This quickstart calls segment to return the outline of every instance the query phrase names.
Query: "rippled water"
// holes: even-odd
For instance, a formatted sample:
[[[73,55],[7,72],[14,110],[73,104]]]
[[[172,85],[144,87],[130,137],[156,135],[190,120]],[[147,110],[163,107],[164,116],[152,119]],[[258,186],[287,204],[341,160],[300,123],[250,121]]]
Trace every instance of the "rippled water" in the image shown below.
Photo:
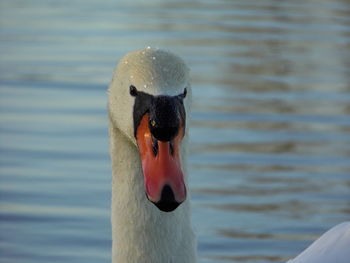
[[[350,5],[347,0],[325,1],[321,0],[291,1],[262,0],[258,1],[130,1],[123,3],[109,0],[33,1],[3,0],[0,4],[0,140],[1,157],[0,184],[0,261],[5,263],[75,262],[110,262],[110,190],[111,174],[108,147],[106,105],[106,90],[115,64],[124,53],[150,45],[170,49],[183,57],[192,69],[194,96],[194,109],[191,130],[190,184],[192,192],[193,219],[199,242],[199,262],[281,262],[297,254],[322,232],[334,225],[350,218]]]

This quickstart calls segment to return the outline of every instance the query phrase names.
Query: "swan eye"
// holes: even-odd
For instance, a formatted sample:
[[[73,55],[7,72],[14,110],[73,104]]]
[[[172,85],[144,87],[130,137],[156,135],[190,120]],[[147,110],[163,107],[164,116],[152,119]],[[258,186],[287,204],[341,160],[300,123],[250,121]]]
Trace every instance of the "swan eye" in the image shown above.
[[[137,96],[138,93],[136,87],[132,85],[130,85],[129,89],[130,95],[134,97]]]

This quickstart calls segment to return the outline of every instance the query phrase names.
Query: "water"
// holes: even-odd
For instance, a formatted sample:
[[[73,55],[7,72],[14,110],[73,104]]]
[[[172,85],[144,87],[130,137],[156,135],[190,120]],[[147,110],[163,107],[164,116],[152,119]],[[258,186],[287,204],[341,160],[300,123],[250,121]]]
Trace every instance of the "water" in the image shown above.
[[[191,67],[194,96],[194,109],[191,131],[190,183],[193,207],[193,220],[199,243],[199,262],[282,262],[297,254],[327,228],[350,218],[350,44],[350,3],[344,0],[328,1],[317,0],[297,1],[129,1],[123,4],[112,1],[35,1],[3,0],[0,4],[0,108],[1,159],[0,182],[0,261],[6,263],[32,263],[51,262],[84,263],[110,262],[110,194],[111,172],[108,149],[106,106],[106,89],[117,61],[125,52],[150,46],[164,47],[181,55]]]

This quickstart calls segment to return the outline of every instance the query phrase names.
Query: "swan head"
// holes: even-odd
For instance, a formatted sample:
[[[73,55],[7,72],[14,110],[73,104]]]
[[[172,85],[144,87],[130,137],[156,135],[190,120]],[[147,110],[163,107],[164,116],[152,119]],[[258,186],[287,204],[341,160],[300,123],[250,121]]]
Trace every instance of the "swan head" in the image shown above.
[[[170,212],[176,209],[186,198],[186,189],[182,164],[183,146],[183,141],[187,134],[186,116],[189,116],[191,91],[189,80],[189,69],[181,58],[167,51],[147,47],[146,49],[132,52],[124,56],[117,66],[109,90],[109,101],[108,105],[111,124],[120,131],[134,144],[138,151],[143,174],[145,190],[148,200],[158,207],[161,211]]]

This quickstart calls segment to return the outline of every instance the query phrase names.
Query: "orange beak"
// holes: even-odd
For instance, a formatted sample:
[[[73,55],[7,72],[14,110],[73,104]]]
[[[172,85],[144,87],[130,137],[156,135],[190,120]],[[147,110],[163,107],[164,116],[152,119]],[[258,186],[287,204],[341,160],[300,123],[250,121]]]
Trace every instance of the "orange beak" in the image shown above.
[[[182,171],[180,151],[180,146],[184,133],[184,128],[181,126],[178,133],[174,139],[170,141],[159,141],[154,138],[149,128],[149,115],[147,112],[143,117],[137,129],[136,138],[138,144],[144,178],[144,181],[147,198],[161,210],[167,212],[175,210],[186,198],[186,189],[184,181],[184,176]]]

